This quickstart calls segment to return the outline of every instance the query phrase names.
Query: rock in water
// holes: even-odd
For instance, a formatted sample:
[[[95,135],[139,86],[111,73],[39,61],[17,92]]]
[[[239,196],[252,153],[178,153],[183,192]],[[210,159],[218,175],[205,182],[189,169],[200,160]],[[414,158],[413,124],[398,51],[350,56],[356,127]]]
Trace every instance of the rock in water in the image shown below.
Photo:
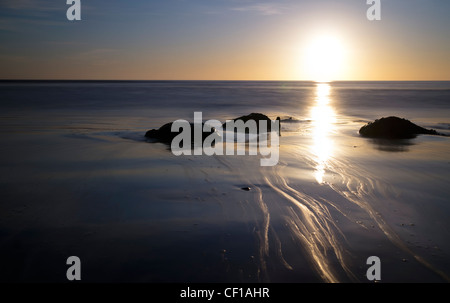
[[[171,129],[173,122],[165,124],[158,129],[153,129],[146,132],[145,137],[156,140],[156,141],[168,144],[170,145],[172,141],[175,137],[181,133],[182,132],[176,131],[178,132],[172,132]],[[215,132],[215,130],[213,127],[212,131],[207,132],[205,131],[202,132],[202,142],[204,141],[206,137],[207,137]],[[191,141],[193,144],[194,140],[194,124],[190,122],[191,136]],[[202,122],[202,130],[204,125]]]
[[[254,120],[256,122],[257,130],[258,134],[260,132],[259,127],[259,121],[267,121],[267,131],[270,132],[272,128],[272,120],[267,116],[263,114],[259,113],[251,113],[251,114],[233,119],[233,121],[241,120],[245,123],[250,120]],[[225,131],[227,126],[227,122],[226,121],[222,126]],[[276,121],[278,121],[278,123],[281,123],[280,117],[277,117]],[[279,125],[279,129],[278,131],[280,136],[281,125]],[[248,130],[245,131],[248,132]]]
[[[374,138],[397,139],[410,139],[415,137],[420,134],[440,135],[434,130],[430,129],[426,129],[417,125],[413,123],[408,120],[393,116],[389,117],[378,119],[373,122],[371,122],[360,128],[359,133],[364,137]]]
[[[146,132],[145,137],[155,140],[155,141],[165,143],[170,145],[172,141],[181,132],[172,132],[171,129],[173,122],[165,124],[158,129],[153,129]],[[257,127],[257,131],[259,134],[259,121],[263,120],[267,121],[267,132],[271,131],[272,124],[270,118],[263,114],[257,113],[252,113],[252,114],[234,119],[233,121],[242,120],[244,123],[250,120],[255,120]],[[202,142],[210,135],[214,133],[218,135],[216,129],[213,128],[212,131],[206,132],[208,131],[202,131]],[[194,142],[194,124],[190,122],[191,130],[191,141]],[[223,128],[225,131],[226,127],[226,123],[224,123]],[[280,121],[279,116],[276,121]],[[202,123],[202,128],[203,130],[204,123]],[[279,132],[280,135],[280,129]]]

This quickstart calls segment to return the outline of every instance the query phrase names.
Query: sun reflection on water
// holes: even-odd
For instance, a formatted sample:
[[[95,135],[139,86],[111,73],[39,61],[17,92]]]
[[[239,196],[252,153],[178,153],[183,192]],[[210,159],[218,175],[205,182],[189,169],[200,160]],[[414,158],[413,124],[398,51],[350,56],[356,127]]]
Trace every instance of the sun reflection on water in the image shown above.
[[[323,179],[325,174],[325,170],[333,153],[334,144],[330,136],[334,129],[334,124],[336,120],[335,112],[332,106],[330,105],[331,101],[330,95],[331,87],[329,83],[317,83],[315,101],[314,105],[311,109],[312,133],[313,143],[311,147],[311,151],[314,157],[316,164],[314,173],[316,180],[319,184],[323,183]]]

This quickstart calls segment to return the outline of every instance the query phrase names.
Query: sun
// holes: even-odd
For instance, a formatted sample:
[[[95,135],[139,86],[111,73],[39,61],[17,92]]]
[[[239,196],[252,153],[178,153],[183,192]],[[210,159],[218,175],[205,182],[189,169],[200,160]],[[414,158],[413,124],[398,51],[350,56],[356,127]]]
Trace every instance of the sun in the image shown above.
[[[303,51],[303,74],[310,80],[321,82],[328,82],[334,80],[342,79],[342,74],[344,70],[345,52],[344,46],[341,40],[337,36],[329,35],[322,35],[315,37],[309,41]]]

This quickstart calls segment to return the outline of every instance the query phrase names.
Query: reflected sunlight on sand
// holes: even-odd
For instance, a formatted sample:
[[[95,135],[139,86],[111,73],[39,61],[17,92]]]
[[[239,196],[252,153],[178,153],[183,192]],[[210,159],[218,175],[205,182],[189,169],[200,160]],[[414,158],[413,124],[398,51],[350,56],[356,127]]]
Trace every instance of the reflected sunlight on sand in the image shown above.
[[[314,156],[314,159],[316,163],[314,176],[319,184],[323,183],[323,179],[325,171],[331,156],[333,155],[333,141],[330,136],[334,129],[334,124],[336,121],[336,115],[331,103],[330,94],[331,86],[327,83],[317,83],[315,102],[314,106],[311,109],[313,146],[312,144],[311,149]]]

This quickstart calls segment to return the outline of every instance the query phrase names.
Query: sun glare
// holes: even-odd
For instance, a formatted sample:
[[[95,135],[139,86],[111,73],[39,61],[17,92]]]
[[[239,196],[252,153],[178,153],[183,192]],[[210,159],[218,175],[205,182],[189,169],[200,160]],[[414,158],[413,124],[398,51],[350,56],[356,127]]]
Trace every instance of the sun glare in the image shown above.
[[[330,103],[330,84],[326,83],[317,83],[316,92],[316,99],[314,105],[311,109],[312,126],[313,126],[312,132],[313,144],[311,150],[314,156],[314,160],[316,163],[314,175],[319,184],[322,184],[324,180],[325,172],[333,153],[333,142],[329,135],[333,132],[336,115],[334,110]]]
[[[329,35],[325,35],[321,36],[317,36],[309,42],[304,50],[303,64],[304,72],[309,80],[320,82],[329,82],[329,81],[341,79],[344,65],[344,48],[342,42],[336,37]]]

